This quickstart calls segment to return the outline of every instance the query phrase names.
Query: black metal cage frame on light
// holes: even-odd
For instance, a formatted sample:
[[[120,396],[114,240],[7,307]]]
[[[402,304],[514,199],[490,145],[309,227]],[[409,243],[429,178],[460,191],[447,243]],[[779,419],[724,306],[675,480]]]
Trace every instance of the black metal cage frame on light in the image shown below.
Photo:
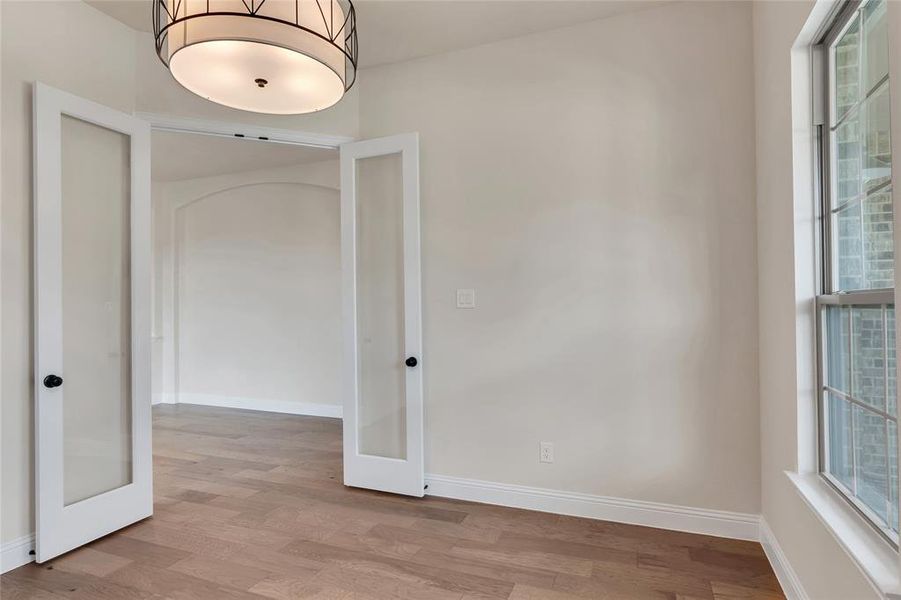
[[[344,55],[347,72],[343,79],[345,92],[351,88],[355,82],[358,62],[358,45],[355,8],[351,0],[236,0],[227,2],[227,9],[222,8],[226,3],[221,0],[153,0],[152,17],[156,51],[159,58],[168,69],[169,65],[166,47],[169,30],[176,26],[188,23],[192,20],[204,17],[221,16],[261,19],[297,29],[314,36],[334,46]],[[327,36],[301,23],[300,8],[304,4],[318,7]],[[294,21],[266,14],[266,6],[276,4],[294,4]],[[345,15],[341,23],[334,23],[335,5]]]

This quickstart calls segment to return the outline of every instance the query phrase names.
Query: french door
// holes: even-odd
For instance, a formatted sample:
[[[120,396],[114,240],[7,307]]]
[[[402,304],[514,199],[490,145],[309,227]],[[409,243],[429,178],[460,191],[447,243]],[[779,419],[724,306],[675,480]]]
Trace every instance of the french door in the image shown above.
[[[152,514],[152,485],[150,367],[150,125],[131,116],[39,83],[34,88],[34,255],[35,364],[36,560],[43,562]]]
[[[345,144],[340,147],[343,296],[343,317],[345,330],[344,485],[422,497],[424,484],[423,445],[423,369],[421,319],[419,179],[418,134],[406,134]]]

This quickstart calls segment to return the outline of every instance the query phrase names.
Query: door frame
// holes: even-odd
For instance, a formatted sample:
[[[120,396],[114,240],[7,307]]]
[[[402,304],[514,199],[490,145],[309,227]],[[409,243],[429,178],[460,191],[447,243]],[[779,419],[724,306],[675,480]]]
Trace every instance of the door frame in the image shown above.
[[[245,139],[267,142],[338,150],[341,145],[357,140],[351,136],[326,134],[223,121],[176,116],[158,113],[137,111],[134,116],[147,122],[152,130]]]
[[[416,236],[404,235],[405,313],[405,352],[419,359],[420,365],[415,369],[407,369],[406,386],[414,391],[415,402],[407,402],[407,421],[417,420],[422,424],[418,432],[407,426],[407,460],[383,459],[388,462],[403,463],[418,471],[417,481],[398,486],[391,484],[379,468],[378,478],[363,477],[348,467],[347,456],[359,457],[356,435],[348,436],[348,429],[355,430],[354,411],[347,408],[358,398],[357,362],[356,351],[355,266],[354,255],[348,256],[346,252],[348,231],[347,222],[355,218],[354,204],[348,204],[345,189],[354,186],[355,181],[346,179],[343,166],[340,183],[341,205],[342,324],[344,341],[345,366],[343,410],[345,485],[379,490],[420,497],[425,494],[424,451],[425,442],[424,395],[422,356],[421,261],[419,181],[419,141],[417,132],[362,140],[347,136],[325,134],[143,112],[137,112],[136,116],[148,122],[152,130],[225,137],[339,150],[339,164],[349,157],[354,159],[396,153],[402,153],[404,180],[404,222],[416,222]],[[159,331],[153,330],[153,339],[169,339],[169,368],[173,374],[175,387],[173,397],[162,397],[158,403],[178,403],[177,306],[177,251],[168,256],[173,306],[173,330],[166,337]],[[173,244],[178,238],[177,211],[173,211],[166,225]]]
[[[201,119],[148,112],[136,112],[135,116],[149,123],[152,131],[158,131],[241,139],[263,142],[337,150],[344,144],[355,141],[351,136],[316,133],[206,119]],[[161,353],[163,368],[171,375],[174,388],[153,399],[153,404],[179,404],[178,311],[178,262],[179,256],[176,246],[179,235],[179,213],[177,209],[166,215],[166,222],[156,224],[164,228],[173,249],[165,258],[164,279],[161,294],[164,298],[163,310],[171,312],[167,329],[165,319],[158,323],[154,314],[151,335],[153,343],[162,343]],[[167,309],[165,303],[172,305]],[[325,414],[321,416],[340,416]]]
[[[151,264],[150,201],[150,128],[143,120],[36,81],[33,90],[34,279],[33,283],[35,420],[35,556],[39,563],[152,515],[152,449],[151,445],[150,374]],[[62,155],[62,114],[129,136],[130,156],[130,258],[132,478],[131,483],[66,506],[64,502],[64,460],[62,408],[65,386],[50,389],[42,385],[43,377],[52,373],[65,377],[62,351]]]

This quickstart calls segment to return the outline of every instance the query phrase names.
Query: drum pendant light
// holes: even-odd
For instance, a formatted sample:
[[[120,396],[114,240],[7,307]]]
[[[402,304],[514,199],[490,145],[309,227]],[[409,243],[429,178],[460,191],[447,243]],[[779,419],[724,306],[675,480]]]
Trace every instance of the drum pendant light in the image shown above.
[[[192,92],[213,102],[241,110],[273,114],[300,114],[322,110],[336,104],[354,83],[357,64],[357,37],[354,6],[350,0],[153,0],[153,26],[157,54],[177,82]]]

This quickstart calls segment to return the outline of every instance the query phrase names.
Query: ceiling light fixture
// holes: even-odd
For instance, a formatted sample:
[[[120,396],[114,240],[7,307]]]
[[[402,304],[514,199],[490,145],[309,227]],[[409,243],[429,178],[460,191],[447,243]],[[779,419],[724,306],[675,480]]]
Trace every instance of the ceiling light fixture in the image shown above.
[[[355,82],[357,62],[357,37],[354,6],[350,0],[153,0],[153,25],[157,55],[179,83],[192,92],[211,101],[237,109],[268,114],[300,114],[322,110],[338,102]]]

